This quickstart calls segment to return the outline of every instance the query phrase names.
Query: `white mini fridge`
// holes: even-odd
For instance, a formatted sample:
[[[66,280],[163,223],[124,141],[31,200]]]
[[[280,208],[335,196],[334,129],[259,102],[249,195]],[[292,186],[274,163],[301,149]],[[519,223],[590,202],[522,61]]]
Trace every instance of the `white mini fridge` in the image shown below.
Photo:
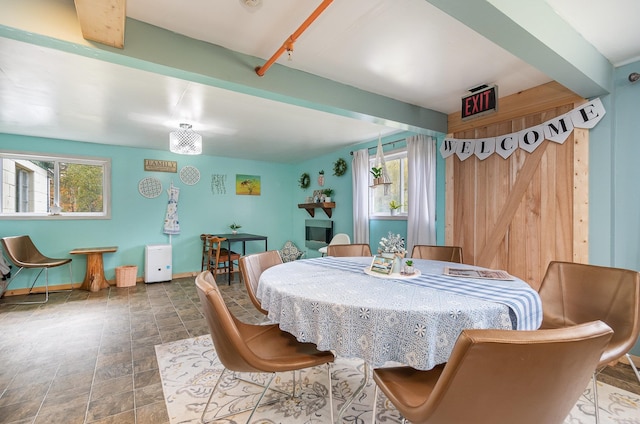
[[[157,244],[153,245],[145,245],[145,262],[144,283],[150,283],[168,281],[172,280],[172,246],[169,244]]]

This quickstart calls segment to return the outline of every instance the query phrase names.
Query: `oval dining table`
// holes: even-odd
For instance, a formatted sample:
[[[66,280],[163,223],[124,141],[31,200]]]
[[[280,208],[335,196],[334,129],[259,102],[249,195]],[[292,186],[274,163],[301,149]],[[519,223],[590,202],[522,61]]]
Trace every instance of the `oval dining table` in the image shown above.
[[[375,274],[369,270],[373,257],[323,257],[289,262],[272,267],[263,272],[258,285],[257,296],[271,321],[277,323],[281,329],[292,334],[300,341],[315,343],[320,350],[331,350],[338,356],[362,359],[366,366],[362,385],[340,411],[340,417],[352,401],[367,384],[370,367],[382,367],[386,362],[401,363],[423,371],[447,361],[458,337],[463,329],[511,329],[534,330],[540,326],[542,319],[542,309],[539,295],[526,282],[514,277],[508,280],[481,279],[443,275],[446,267],[479,269],[465,264],[413,259],[414,267],[419,271],[413,276]]]

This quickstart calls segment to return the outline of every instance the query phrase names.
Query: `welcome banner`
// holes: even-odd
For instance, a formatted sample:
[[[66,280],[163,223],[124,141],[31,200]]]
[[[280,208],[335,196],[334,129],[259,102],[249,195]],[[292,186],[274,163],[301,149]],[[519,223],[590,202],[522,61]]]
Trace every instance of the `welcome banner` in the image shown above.
[[[517,132],[494,137],[478,139],[465,139],[445,138],[440,147],[440,153],[444,159],[455,153],[461,161],[465,160],[473,155],[482,160],[495,153],[506,159],[517,149],[520,148],[530,153],[534,151],[544,140],[552,141],[560,144],[564,143],[574,128],[593,128],[602,118],[606,113],[601,101],[597,98],[567,113],[536,126]]]

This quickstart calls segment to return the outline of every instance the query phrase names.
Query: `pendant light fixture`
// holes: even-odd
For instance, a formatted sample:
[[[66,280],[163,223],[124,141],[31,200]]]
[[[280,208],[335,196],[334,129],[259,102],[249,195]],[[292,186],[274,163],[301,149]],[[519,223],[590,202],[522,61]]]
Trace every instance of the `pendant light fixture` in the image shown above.
[[[188,155],[197,155],[202,153],[202,136],[192,130],[192,124],[181,123],[180,126],[181,129],[170,133],[170,151],[174,153]]]

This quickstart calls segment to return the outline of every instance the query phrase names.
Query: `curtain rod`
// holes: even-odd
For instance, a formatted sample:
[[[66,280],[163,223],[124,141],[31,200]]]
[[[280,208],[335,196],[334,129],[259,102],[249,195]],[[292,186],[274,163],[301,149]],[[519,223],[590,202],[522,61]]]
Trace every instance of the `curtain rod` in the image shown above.
[[[396,140],[383,143],[380,145],[383,147],[387,145],[394,144],[406,140],[406,136],[405,138],[398,139]],[[369,150],[377,148],[377,144],[374,146],[368,147],[367,150]],[[354,152],[352,151],[351,150],[350,155],[353,155]]]

